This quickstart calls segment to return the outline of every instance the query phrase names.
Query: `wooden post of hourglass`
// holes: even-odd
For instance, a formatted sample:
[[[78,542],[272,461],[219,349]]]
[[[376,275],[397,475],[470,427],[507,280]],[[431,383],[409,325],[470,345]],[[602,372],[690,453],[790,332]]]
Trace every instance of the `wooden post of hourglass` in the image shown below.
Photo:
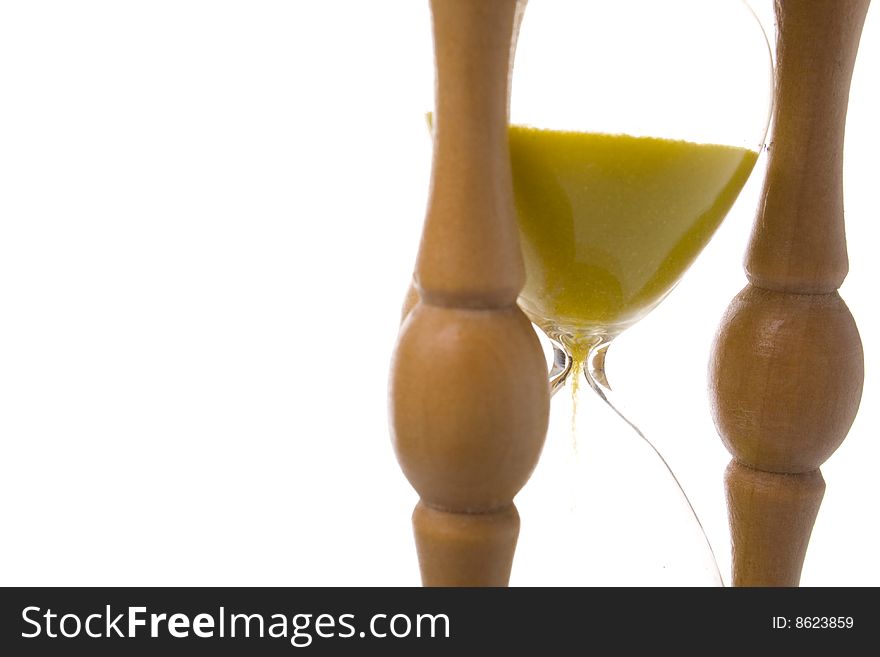
[[[524,278],[513,200],[507,136],[507,100],[512,42],[518,3],[514,0],[432,0],[437,83],[434,122],[434,155],[430,198],[414,279],[418,300],[402,325],[392,365],[390,398],[393,443],[402,469],[421,497],[412,517],[423,584],[448,586],[507,585],[520,523],[512,500],[534,470],[545,438],[549,408],[549,388],[546,363],[536,335],[516,303]]]
[[[863,352],[855,322],[837,291],[848,271],[842,196],[842,151],[849,88],[861,30],[870,0],[776,0],[777,60],[773,137],[761,202],[746,259],[749,284],[730,304],[717,336],[710,368],[710,382],[716,426],[733,458],[725,476],[733,550],[732,583],[736,586],[798,586],[809,537],[826,487],[819,468],[844,440],[859,407],[863,380]]]

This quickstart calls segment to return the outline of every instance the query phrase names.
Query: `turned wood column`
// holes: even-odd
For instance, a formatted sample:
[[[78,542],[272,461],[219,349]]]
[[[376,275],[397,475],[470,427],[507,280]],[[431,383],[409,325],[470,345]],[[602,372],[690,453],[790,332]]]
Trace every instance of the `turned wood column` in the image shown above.
[[[422,578],[424,585],[502,586],[508,583],[520,523],[513,499],[529,477],[538,460],[546,432],[549,407],[548,369],[536,334],[515,302],[525,279],[514,208],[507,136],[507,103],[512,44],[518,8],[517,0],[432,0],[436,74],[434,121],[434,154],[429,204],[414,276],[415,295],[411,293],[393,359],[390,386],[392,441],[403,471],[420,496],[412,518]]]
[[[725,475],[732,543],[732,583],[737,586],[798,586],[810,534],[826,487],[819,469],[843,441],[857,413],[863,384],[863,351],[855,321],[837,291],[848,271],[844,221],[842,175],[844,132],[850,83],[861,31],[870,0],[776,0],[777,66],[772,138],[762,196],[744,265],[749,283],[730,304],[717,335],[710,366],[710,388],[716,427],[733,458]]]

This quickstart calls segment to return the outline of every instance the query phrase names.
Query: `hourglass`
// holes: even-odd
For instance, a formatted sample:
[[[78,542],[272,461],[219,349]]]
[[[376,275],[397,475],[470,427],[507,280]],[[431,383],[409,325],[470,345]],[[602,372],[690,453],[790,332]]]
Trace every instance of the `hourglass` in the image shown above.
[[[547,563],[537,584],[717,584],[721,582],[708,544],[687,500],[661,456],[613,401],[604,366],[609,342],[661,302],[696,257],[731,206],[754,165],[767,128],[772,74],[766,37],[745,3],[733,0],[712,2],[572,3],[496,1],[434,0],[432,6],[437,78],[432,189],[413,285],[391,369],[391,435],[403,470],[422,498],[412,516],[423,584],[504,585],[509,579],[519,532],[518,503],[529,519],[521,537],[519,557]],[[550,378],[530,320],[553,340],[555,356]],[[570,430],[554,419],[544,448],[551,391],[554,417],[569,418]],[[534,36],[541,23],[553,28],[541,38]],[[520,493],[541,457],[533,481]]]
[[[520,556],[553,552],[557,558],[538,573],[545,584],[721,584],[715,561],[691,506],[665,461],[613,398],[605,368],[605,356],[614,338],[647,314],[665,297],[704,247],[732,205],[753,168],[766,133],[772,92],[770,51],[762,28],[748,7],[740,1],[576,2],[544,0],[530,4],[519,30],[512,81],[510,150],[515,198],[527,279],[519,303],[531,320],[553,340],[557,367],[553,374],[554,402],[551,426],[539,471],[518,500],[535,520],[521,538]],[[566,432],[565,417],[574,417]]]

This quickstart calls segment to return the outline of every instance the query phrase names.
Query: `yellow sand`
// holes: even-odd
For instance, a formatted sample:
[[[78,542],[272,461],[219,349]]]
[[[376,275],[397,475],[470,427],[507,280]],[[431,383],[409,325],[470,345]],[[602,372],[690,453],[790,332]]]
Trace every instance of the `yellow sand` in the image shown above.
[[[659,302],[696,258],[730,208],[755,164],[758,153],[742,148],[629,136],[556,131],[510,126],[510,145],[515,195],[528,280],[519,301],[532,320],[550,334],[564,340],[574,353],[598,335],[613,335],[640,318]],[[587,354],[572,353],[577,361]]]

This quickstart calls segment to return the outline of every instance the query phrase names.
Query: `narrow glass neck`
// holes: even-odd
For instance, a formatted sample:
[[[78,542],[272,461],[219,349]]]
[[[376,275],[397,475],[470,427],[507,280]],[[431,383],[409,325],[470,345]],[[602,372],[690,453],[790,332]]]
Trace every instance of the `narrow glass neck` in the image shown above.
[[[573,348],[553,340],[553,363],[550,373],[551,392],[554,394],[564,387],[571,377],[584,377],[591,388],[602,397],[606,399],[611,390],[605,372],[605,357],[613,338],[601,337],[597,336],[593,342],[580,344]]]

